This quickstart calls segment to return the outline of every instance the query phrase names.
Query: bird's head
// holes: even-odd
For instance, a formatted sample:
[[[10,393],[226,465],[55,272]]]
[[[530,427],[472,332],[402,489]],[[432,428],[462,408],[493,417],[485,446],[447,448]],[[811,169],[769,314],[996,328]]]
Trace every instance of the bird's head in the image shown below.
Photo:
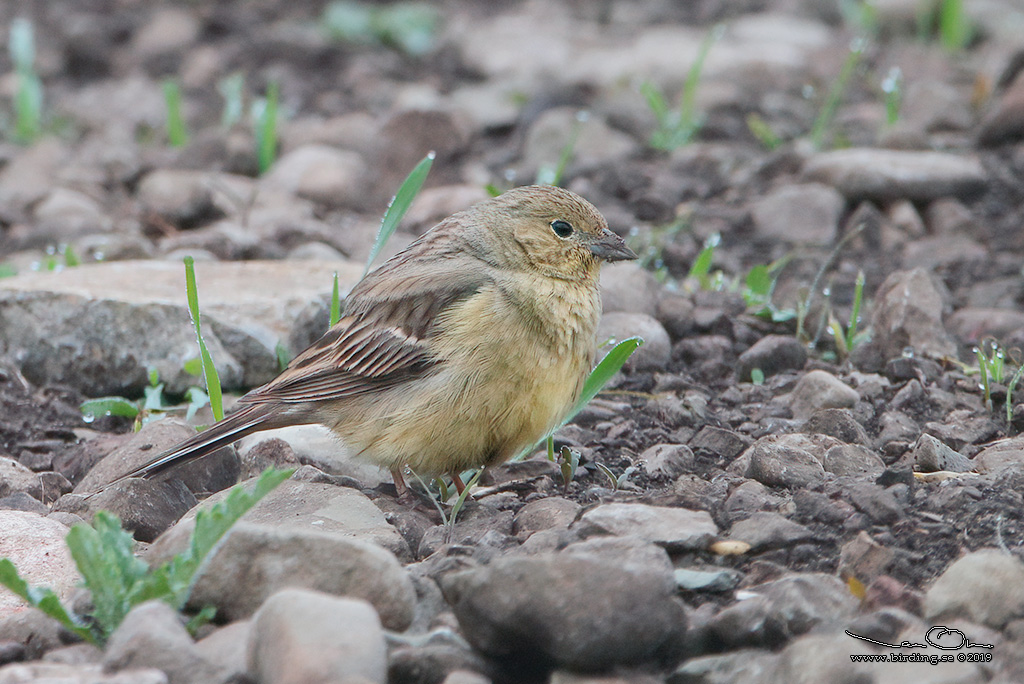
[[[478,205],[477,209],[489,216],[481,224],[490,226],[501,242],[503,255],[512,265],[534,269],[548,276],[568,280],[596,280],[601,263],[638,258],[620,237],[609,229],[604,218],[592,204],[575,193],[555,186],[534,185],[515,188],[487,202]]]

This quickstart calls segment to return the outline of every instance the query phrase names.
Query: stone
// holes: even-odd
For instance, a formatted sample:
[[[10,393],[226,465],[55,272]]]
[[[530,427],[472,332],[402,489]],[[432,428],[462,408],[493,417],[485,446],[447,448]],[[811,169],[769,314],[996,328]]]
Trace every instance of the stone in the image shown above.
[[[67,152],[63,142],[53,137],[43,139],[16,154],[0,170],[0,205],[10,210],[23,211],[30,205],[40,200],[51,191],[54,181],[61,167],[67,163]]]
[[[700,429],[688,444],[694,450],[705,450],[717,455],[727,462],[731,461],[741,454],[753,442],[750,438],[736,432],[719,427],[706,425]]]
[[[688,659],[677,667],[666,679],[666,684],[729,684],[741,682],[760,683],[765,674],[774,671],[778,655],[762,649],[739,649],[725,654],[703,655]]]
[[[775,548],[781,548],[794,545],[801,542],[813,540],[816,536],[811,530],[799,524],[789,520],[780,514],[771,512],[755,512],[749,517],[734,524],[729,534],[730,539],[748,542],[753,552]]]
[[[845,207],[846,202],[843,196],[832,187],[818,183],[807,183],[780,187],[754,202],[751,211],[756,233],[765,238],[801,244],[825,246],[833,243],[836,237],[839,219]]]
[[[0,668],[0,684],[115,684],[170,684],[166,674],[157,669],[134,669],[115,674],[104,673],[101,665],[86,665],[82,666],[57,663],[32,662],[23,664],[13,664]]]
[[[800,378],[789,397],[790,404],[794,417],[805,420],[811,417],[817,410],[832,408],[852,408],[859,399],[858,393],[827,371],[815,369],[808,372]]]
[[[221,668],[223,679],[229,682],[243,680],[247,675],[247,650],[251,626],[251,620],[233,622],[218,628],[195,643],[196,649],[207,662],[215,663]]]
[[[142,60],[166,53],[185,49],[198,38],[202,27],[196,12],[181,7],[172,6],[156,9],[150,16],[147,22],[138,29],[132,39],[132,51]]]
[[[69,529],[64,525],[35,513],[12,510],[0,510],[0,528],[4,531],[0,538],[0,558],[9,558],[30,586],[49,586],[63,599],[67,598],[81,579],[64,541]],[[27,605],[18,597],[5,589],[0,594],[0,619],[28,609]],[[4,631],[0,628],[0,641]]]
[[[535,532],[555,528],[567,529],[577,518],[582,508],[578,503],[561,497],[546,497],[526,503],[514,516],[512,531],[520,540],[524,541]]]
[[[400,647],[390,652],[388,659],[388,682],[465,682],[465,684],[490,684],[492,680],[483,674],[493,669],[479,654],[464,646],[442,643],[429,643],[407,647]]]
[[[387,649],[381,623],[372,606],[364,601],[337,597],[303,589],[285,589],[270,596],[253,617],[247,656],[249,673],[261,684],[303,684],[309,682],[370,682],[384,684],[387,680]]]
[[[613,339],[617,342],[635,336],[640,337],[644,342],[630,357],[624,367],[636,371],[664,371],[671,357],[671,340],[661,323],[652,316],[645,314],[617,312],[603,314],[597,330],[597,339],[601,342],[608,339]],[[611,350],[608,346],[604,351]]]
[[[904,515],[903,507],[896,498],[893,490],[897,487],[906,485],[897,485],[887,488],[873,482],[859,482],[849,485],[844,491],[847,499],[859,510],[869,517],[872,523],[878,525],[891,525],[899,521]]]
[[[168,169],[157,169],[144,176],[139,183],[136,196],[146,210],[180,228],[186,229],[209,223],[224,217],[225,213],[215,201],[214,187],[222,175],[203,171]]]
[[[695,463],[695,457],[691,448],[685,445],[664,443],[654,445],[644,450],[637,458],[636,462],[649,477],[674,479],[693,468]]]
[[[195,430],[179,418],[168,417],[147,423],[124,444],[105,457],[90,470],[74,489],[75,493],[83,494],[97,491],[100,487],[147,463],[160,453],[173,447],[196,434]],[[231,447],[224,447],[198,460],[175,467],[167,478],[181,480],[189,490],[195,493],[218,491],[237,483],[240,467],[238,456]]]
[[[276,191],[290,193],[312,201],[336,207],[341,206],[360,205],[366,194],[367,166],[359,153],[319,144],[311,144],[294,149],[275,161],[272,167],[260,180],[261,185]]]
[[[268,596],[279,590],[288,587],[304,588],[336,595],[363,599],[374,605],[387,629],[403,630],[413,618],[415,592],[410,579],[393,554],[374,544],[337,533],[312,529],[279,510],[274,524],[254,522],[249,513],[236,524],[207,560],[197,576],[189,603],[198,609],[206,605],[214,605],[223,619],[234,620],[248,618]],[[181,524],[156,543],[146,558],[152,565],[164,562],[185,546],[191,527],[190,522]]]
[[[977,134],[978,145],[992,147],[1024,138],[1024,73],[1020,73],[1001,96],[997,104],[982,121]]]
[[[839,408],[821,408],[810,415],[802,427],[803,432],[829,435],[847,444],[868,444],[870,440],[865,429],[854,417],[851,410]]]
[[[822,464],[825,470],[838,476],[864,476],[877,477],[885,470],[886,464],[878,454],[864,446],[856,444],[845,444],[833,447],[826,452]]]
[[[922,268],[909,271],[899,271],[888,276],[876,293],[873,313],[871,319],[872,339],[869,345],[877,349],[884,360],[900,357],[908,346],[917,354],[939,358],[956,354],[956,344],[949,336],[943,324],[943,317],[948,307],[949,295],[944,286]]]
[[[917,441],[911,449],[917,471],[924,472],[948,471],[955,472],[969,472],[973,470],[975,464],[969,459],[929,434],[921,434]]]
[[[997,440],[976,454],[973,460],[974,467],[981,473],[994,473],[1011,468],[1024,468],[1024,438],[1020,437]]]
[[[762,338],[739,356],[737,367],[737,373],[740,381],[750,381],[753,369],[760,369],[766,378],[787,370],[798,370],[803,367],[807,359],[807,351],[806,346],[802,344],[793,336],[769,335]]]
[[[988,249],[977,241],[963,235],[943,235],[923,238],[909,242],[904,246],[902,264],[905,268],[912,269],[920,268],[930,272],[940,269],[962,264],[973,266],[987,262],[991,257]]]
[[[186,303],[182,265],[158,261],[123,261],[82,265],[56,273],[28,273],[0,280],[0,348],[15,358],[26,377],[36,385],[67,384],[90,396],[139,394],[149,384],[148,368],[156,368],[167,392],[180,394],[198,381],[182,368],[187,360],[198,357],[195,335]],[[275,349],[279,341],[288,340],[298,318],[309,308],[319,309],[331,286],[333,273],[337,270],[343,295],[360,278],[363,266],[345,262],[248,262],[203,263],[196,267],[205,340],[225,388],[260,385],[272,379],[280,372]]]
[[[851,148],[816,153],[808,159],[803,168],[803,179],[832,185],[850,200],[870,199],[883,201],[905,199],[921,202],[949,196],[966,199],[976,196],[985,188],[987,174],[978,159],[944,152],[887,150],[872,148]]]
[[[895,551],[880,544],[870,537],[867,532],[861,531],[855,538],[845,543],[840,550],[838,574],[844,579],[854,578],[866,585],[886,572],[896,557]]]
[[[131,531],[139,541],[151,542],[173,525],[197,503],[196,496],[179,480],[164,481],[134,478],[110,486],[94,494],[69,494],[61,497],[54,505],[54,511],[73,514],[90,521],[97,511],[104,510],[114,514],[119,518],[124,529]]]
[[[238,450],[244,462],[249,458],[249,452],[263,441],[279,439],[287,443],[300,463],[308,464],[330,475],[353,478],[366,487],[373,488],[391,480],[388,472],[368,460],[354,456],[334,434],[329,428],[321,425],[298,425],[272,430],[268,430],[245,437],[238,444]]]
[[[571,165],[586,168],[623,159],[634,151],[636,143],[632,137],[625,133],[611,128],[602,117],[592,113],[581,114],[576,107],[555,107],[542,112],[533,122],[526,134],[522,155],[522,163],[525,168],[524,174],[536,176],[539,170],[546,168],[554,169],[559,162],[559,155],[569,139],[574,141]]]
[[[991,339],[1002,340],[1019,330],[1024,329],[1024,312],[1008,309],[981,307],[970,307],[957,310],[945,321],[950,333],[962,342],[980,345],[984,339]]]
[[[556,665],[573,669],[601,670],[622,664],[645,663],[676,643],[686,629],[683,607],[674,597],[675,583],[671,571],[661,566],[624,565],[614,559],[564,553],[556,555],[499,558],[486,566],[443,575],[440,579],[442,590],[453,610],[464,635],[475,648],[494,658],[512,660],[524,667]]]
[[[51,240],[59,242],[67,242],[79,236],[110,231],[113,222],[104,214],[99,203],[90,196],[78,191],[59,187],[54,189],[32,209],[36,234],[48,235]]]
[[[825,474],[821,461],[804,448],[802,444],[792,444],[775,436],[771,435],[755,442],[734,464],[742,460],[746,462],[745,476],[772,487],[801,488],[823,481]]]
[[[777,647],[795,637],[822,625],[840,623],[857,613],[858,602],[843,582],[834,576],[821,573],[793,573],[779,579],[747,588],[753,596],[722,609],[711,621],[708,628],[726,649],[754,646],[765,647]]]
[[[1014,556],[993,548],[987,548],[969,553],[953,562],[935,581],[925,594],[924,603],[924,616],[927,621],[963,618],[999,630],[1003,629],[1008,622],[1024,617],[1024,563]]]
[[[695,511],[686,509],[625,503],[610,503],[600,505],[586,512],[575,525],[583,530],[590,529],[601,533],[635,537],[662,546],[671,551],[704,550],[718,533],[718,529],[707,511]]]
[[[110,636],[103,658],[104,669],[110,673],[141,668],[152,668],[165,672],[171,684],[189,684],[201,682],[211,682],[219,680],[219,668],[205,659],[186,630],[181,617],[172,607],[163,601],[151,600],[134,607]]]
[[[41,482],[39,476],[31,470],[13,459],[0,456],[0,498],[16,493],[25,493],[38,499],[41,495]]]
[[[600,280],[603,310],[605,314],[619,312],[641,314],[656,316],[658,312],[657,308],[658,294],[661,288],[651,272],[634,263],[623,262],[606,266],[601,269]]]

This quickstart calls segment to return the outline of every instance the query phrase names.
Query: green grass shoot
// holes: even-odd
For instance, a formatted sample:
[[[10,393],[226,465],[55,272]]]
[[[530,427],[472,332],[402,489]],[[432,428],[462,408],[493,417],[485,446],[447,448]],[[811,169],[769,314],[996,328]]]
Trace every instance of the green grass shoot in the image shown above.
[[[41,81],[35,71],[35,48],[33,22],[23,18],[16,18],[11,23],[9,37],[9,53],[15,69],[16,84],[14,98],[15,119],[14,138],[18,143],[29,144],[35,141],[42,133],[42,107],[43,97]]]
[[[782,145],[783,140],[759,114],[753,112],[747,115],[746,121],[747,127],[757,140],[769,151],[775,150]]]
[[[367,261],[363,276],[367,274],[386,243],[394,232],[421,188],[429,172],[436,155],[432,150],[425,158],[418,163],[405,179],[396,194],[392,199],[384,215],[374,243]]]
[[[1005,403],[1005,410],[1006,420],[1009,425],[1012,422],[1013,412],[1013,395],[1017,385],[1024,374],[1024,365],[1021,365],[1014,374],[1007,385],[1007,391]]]
[[[724,35],[725,27],[720,24],[713,27],[704,38],[689,72],[681,94],[678,107],[673,110],[669,108],[666,98],[652,83],[646,82],[641,85],[640,90],[656,119],[656,128],[650,139],[650,146],[659,150],[670,151],[690,142],[699,130],[703,122],[703,117],[699,116],[696,110],[696,96],[706,58],[714,44]]]
[[[165,101],[168,142],[173,147],[184,147],[188,142],[188,134],[182,111],[182,98],[180,88],[177,82],[172,79],[166,79],[162,85]]]
[[[271,468],[263,472],[252,487],[237,484],[221,502],[197,513],[194,530],[187,549],[159,567],[151,569],[147,563],[135,556],[135,544],[131,534],[123,530],[116,515],[98,510],[91,525],[84,523],[75,524],[66,537],[66,544],[91,596],[91,608],[88,616],[79,616],[62,604],[56,594],[50,589],[29,586],[9,558],[0,559],[0,583],[89,643],[102,646],[132,608],[148,600],[163,600],[179,611],[185,606],[202,563],[232,526],[261,499],[292,474],[294,470],[276,470]]]
[[[340,321],[341,315],[341,307],[338,272],[333,272],[333,283],[330,310],[329,327],[333,327]]]
[[[254,125],[257,149],[257,162],[260,175],[264,173],[271,167],[276,158],[278,142],[277,128],[279,112],[279,85],[275,80],[268,84],[265,97],[254,102],[252,108],[252,120]]]
[[[567,140],[561,151],[557,165],[542,165],[537,173],[535,184],[543,184],[555,186],[560,186],[566,168],[573,158],[576,145],[584,124],[589,120],[589,112],[581,109],[576,115]]]
[[[380,44],[392,47],[412,56],[422,56],[434,48],[439,14],[437,10],[429,4],[421,2],[398,2],[385,5],[367,4],[350,0],[338,0],[328,4],[323,13],[321,24],[328,35],[335,40],[359,44]]]
[[[194,267],[194,259],[190,256],[184,258],[186,281],[186,291],[189,311],[192,319],[198,342],[202,363],[203,375],[212,410],[216,421],[222,420],[224,416],[222,392],[219,376],[202,334]]]
[[[881,83],[881,89],[884,95],[884,99],[886,114],[886,124],[891,127],[898,121],[900,109],[902,102],[902,90],[903,80],[902,73],[899,67],[893,67],[889,71]]]
[[[867,43],[863,38],[855,38],[851,44],[850,50],[838,76],[830,89],[814,122],[811,133],[811,140],[815,149],[823,149],[826,134],[831,126],[851,79],[859,64]]]
[[[973,37],[973,27],[965,12],[964,5],[964,0],[941,0],[939,7],[939,36],[940,42],[945,49],[951,52],[960,52],[968,46]]]

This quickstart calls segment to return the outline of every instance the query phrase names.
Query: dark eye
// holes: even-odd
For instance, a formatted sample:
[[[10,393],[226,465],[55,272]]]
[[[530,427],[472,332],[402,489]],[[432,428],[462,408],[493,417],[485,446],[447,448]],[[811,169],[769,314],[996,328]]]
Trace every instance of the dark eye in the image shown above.
[[[563,220],[555,220],[550,224],[552,229],[559,238],[567,238],[572,235],[574,230],[571,224]]]

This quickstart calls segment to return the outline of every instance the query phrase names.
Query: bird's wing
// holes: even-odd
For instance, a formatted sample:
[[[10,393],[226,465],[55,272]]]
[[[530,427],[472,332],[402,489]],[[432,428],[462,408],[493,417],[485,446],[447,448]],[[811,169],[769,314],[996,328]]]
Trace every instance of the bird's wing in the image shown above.
[[[444,310],[478,292],[489,280],[486,269],[468,267],[465,258],[441,258],[426,264],[415,260],[397,268],[389,264],[368,276],[350,293],[344,317],[313,345],[297,356],[277,378],[241,398],[244,403],[282,402],[297,403],[337,399],[375,391],[420,377],[440,362],[431,352],[430,339],[434,332],[433,322]]]

